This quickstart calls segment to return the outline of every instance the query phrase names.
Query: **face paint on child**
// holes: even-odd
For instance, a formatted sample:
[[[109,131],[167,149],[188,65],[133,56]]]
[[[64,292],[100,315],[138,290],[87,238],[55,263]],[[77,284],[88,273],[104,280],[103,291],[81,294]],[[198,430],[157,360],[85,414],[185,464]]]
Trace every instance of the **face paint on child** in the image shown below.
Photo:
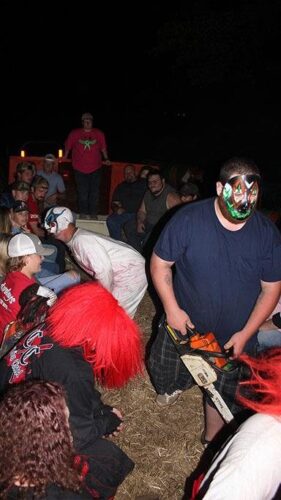
[[[225,183],[222,193],[222,198],[228,213],[234,221],[242,221],[248,218],[252,214],[257,202],[259,190],[259,177],[255,175],[243,175],[239,176],[235,176]]]

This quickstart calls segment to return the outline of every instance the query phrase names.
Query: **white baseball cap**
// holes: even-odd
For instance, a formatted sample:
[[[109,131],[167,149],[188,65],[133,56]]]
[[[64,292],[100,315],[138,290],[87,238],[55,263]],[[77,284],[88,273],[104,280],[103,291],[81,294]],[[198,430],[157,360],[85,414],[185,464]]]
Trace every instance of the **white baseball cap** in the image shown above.
[[[8,249],[7,249],[9,257],[17,257],[29,255],[33,254],[37,254],[42,256],[46,256],[50,255],[55,252],[53,248],[46,248],[42,243],[38,236],[34,234],[20,233],[13,236],[10,240],[8,244]]]
[[[47,162],[56,162],[56,157],[52,154],[47,154],[46,156],[45,154],[44,160]]]
[[[68,208],[59,206],[60,207],[54,207],[48,210],[45,217],[44,224],[45,229],[50,233],[56,234],[63,230],[67,228],[69,224],[74,222],[72,211]]]
[[[82,121],[87,120],[93,120],[93,115],[91,113],[87,112],[85,113],[83,113],[81,117],[81,119]]]

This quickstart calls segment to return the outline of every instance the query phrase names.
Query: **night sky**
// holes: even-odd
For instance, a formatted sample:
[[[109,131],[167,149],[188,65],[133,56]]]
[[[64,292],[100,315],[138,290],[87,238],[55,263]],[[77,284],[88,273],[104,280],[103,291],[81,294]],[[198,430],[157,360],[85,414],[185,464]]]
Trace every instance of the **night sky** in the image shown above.
[[[96,125],[106,133],[110,155],[113,160],[138,161],[153,159],[173,163],[197,164],[208,168],[233,155],[245,155],[254,158],[262,168],[271,169],[280,165],[280,37],[281,6],[279,0],[261,1],[194,1],[172,2],[165,8],[162,2],[116,2],[112,8],[108,2],[77,2],[72,8],[67,1],[55,2],[2,2],[0,39],[2,78],[1,107],[2,126],[1,157],[4,165],[8,154],[17,153],[24,142],[35,140],[54,140],[61,144],[71,129],[80,126],[80,116],[85,110],[93,113]]]

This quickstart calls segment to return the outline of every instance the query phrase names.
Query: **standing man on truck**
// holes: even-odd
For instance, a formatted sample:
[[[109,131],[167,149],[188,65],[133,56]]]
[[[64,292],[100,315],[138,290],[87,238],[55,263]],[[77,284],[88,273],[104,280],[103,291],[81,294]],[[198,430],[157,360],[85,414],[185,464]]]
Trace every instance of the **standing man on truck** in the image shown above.
[[[77,190],[78,202],[78,207],[80,214],[83,218],[97,218],[102,161],[103,159],[105,165],[109,166],[111,163],[108,158],[106,142],[104,133],[99,128],[93,128],[93,118],[92,113],[83,113],[81,118],[83,127],[72,130],[69,134],[65,142],[65,152],[64,159],[67,159],[70,152],[72,153],[72,164],[74,172]]]

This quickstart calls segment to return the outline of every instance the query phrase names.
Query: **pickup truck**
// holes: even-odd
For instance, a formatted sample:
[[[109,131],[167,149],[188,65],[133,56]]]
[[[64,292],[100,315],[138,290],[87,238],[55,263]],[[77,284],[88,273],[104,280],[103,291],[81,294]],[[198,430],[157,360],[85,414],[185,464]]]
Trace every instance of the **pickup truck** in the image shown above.
[[[60,146],[56,149],[48,147],[48,143],[46,141],[45,153],[41,155],[34,155],[30,154],[29,149],[22,148],[20,155],[12,156],[9,157],[9,166],[8,183],[14,182],[17,163],[24,161],[29,161],[34,163],[37,170],[41,169],[45,154],[52,153],[57,158],[55,168],[62,176],[64,180],[66,188],[66,205],[77,213],[77,202],[76,191],[71,159],[63,160],[63,150]],[[100,194],[100,208],[99,212],[103,215],[98,215],[98,221],[78,220],[77,225],[99,232],[103,234],[108,234],[105,221],[107,216],[110,212],[112,194],[116,186],[124,180],[124,167],[128,164],[132,164],[132,162],[117,162],[113,161],[111,167],[105,166],[102,167],[102,174]],[[139,164],[133,163],[138,171],[142,168],[144,164]]]

